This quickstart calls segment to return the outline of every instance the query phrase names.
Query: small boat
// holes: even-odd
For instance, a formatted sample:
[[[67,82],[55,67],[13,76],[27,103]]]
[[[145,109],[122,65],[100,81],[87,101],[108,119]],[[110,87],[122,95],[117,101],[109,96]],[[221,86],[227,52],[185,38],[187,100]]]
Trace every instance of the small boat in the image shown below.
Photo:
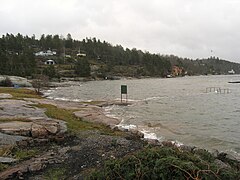
[[[227,82],[230,83],[240,83],[240,81],[229,81],[231,82]]]

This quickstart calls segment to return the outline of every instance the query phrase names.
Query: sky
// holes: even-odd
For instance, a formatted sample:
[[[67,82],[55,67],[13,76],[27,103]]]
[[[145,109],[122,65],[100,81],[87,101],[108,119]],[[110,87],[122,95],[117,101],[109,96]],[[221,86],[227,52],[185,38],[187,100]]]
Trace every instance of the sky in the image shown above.
[[[103,41],[104,40],[114,45],[118,44],[128,48],[135,48],[154,53],[158,53],[168,55],[173,54],[181,57],[194,58],[192,59],[214,56],[231,61],[240,62],[240,0],[0,0],[0,34],[3,35],[7,33],[17,34],[18,33],[31,36],[34,34],[38,37],[42,34],[57,34],[65,36],[70,33],[73,39],[81,40],[86,37],[95,37]]]

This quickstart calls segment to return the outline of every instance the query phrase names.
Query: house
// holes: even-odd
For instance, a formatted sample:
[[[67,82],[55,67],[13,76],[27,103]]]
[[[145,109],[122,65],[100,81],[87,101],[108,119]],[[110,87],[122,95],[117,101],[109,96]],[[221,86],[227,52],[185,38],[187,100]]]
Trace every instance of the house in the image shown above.
[[[82,57],[86,57],[86,54],[84,53],[78,53],[77,56]]]
[[[48,50],[46,51],[42,51],[35,53],[35,56],[52,56],[58,54],[54,51]]]
[[[232,70],[228,71],[229,74],[235,74],[235,72],[232,68]]]
[[[176,66],[174,66],[173,65],[171,74],[173,77],[177,76],[184,75],[184,69],[180,67]]]
[[[44,64],[47,65],[55,65],[56,64],[54,60],[46,60]]]

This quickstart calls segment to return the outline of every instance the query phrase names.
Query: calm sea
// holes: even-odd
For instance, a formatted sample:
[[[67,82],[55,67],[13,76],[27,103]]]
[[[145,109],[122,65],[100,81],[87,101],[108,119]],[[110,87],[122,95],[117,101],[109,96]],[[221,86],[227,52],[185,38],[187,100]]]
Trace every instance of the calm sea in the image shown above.
[[[46,94],[49,98],[75,101],[106,100],[114,100],[120,98],[120,85],[128,85],[128,97],[129,101],[133,101],[133,105],[127,106],[112,106],[104,108],[106,115],[121,119],[121,126],[128,128],[136,128],[145,133],[147,138],[157,138],[160,140],[170,140],[189,145],[193,145],[211,150],[216,149],[228,152],[237,156],[240,154],[240,84],[232,84],[227,82],[232,81],[240,81],[240,76],[230,75],[226,76],[202,76],[162,79],[154,78],[150,79],[128,80],[104,81],[76,82],[68,82],[66,87],[60,87],[49,90]],[[223,89],[229,89],[230,93],[205,92],[208,87],[215,87]]]

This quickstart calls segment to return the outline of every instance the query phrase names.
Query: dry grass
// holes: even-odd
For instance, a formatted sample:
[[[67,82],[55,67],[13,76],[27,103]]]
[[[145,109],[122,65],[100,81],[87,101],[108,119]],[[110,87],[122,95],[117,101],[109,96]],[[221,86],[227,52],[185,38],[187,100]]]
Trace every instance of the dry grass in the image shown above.
[[[32,90],[25,88],[17,88],[19,89],[11,88],[5,88],[1,87],[0,89],[0,93],[5,93],[10,94],[12,95],[14,99],[32,98],[38,98],[38,99],[42,98],[41,96],[37,94],[34,90]]]

